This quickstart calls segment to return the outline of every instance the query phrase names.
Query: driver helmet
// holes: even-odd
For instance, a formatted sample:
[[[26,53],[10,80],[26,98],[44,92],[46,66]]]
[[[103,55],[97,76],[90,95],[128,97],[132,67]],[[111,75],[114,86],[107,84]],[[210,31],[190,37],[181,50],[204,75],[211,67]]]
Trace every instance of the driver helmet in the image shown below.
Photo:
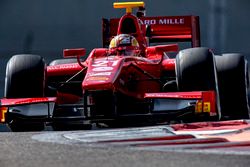
[[[124,55],[137,56],[138,54],[139,48],[139,44],[135,37],[131,35],[127,34],[119,34],[112,39],[110,43],[109,48],[112,51],[117,53],[115,54]]]

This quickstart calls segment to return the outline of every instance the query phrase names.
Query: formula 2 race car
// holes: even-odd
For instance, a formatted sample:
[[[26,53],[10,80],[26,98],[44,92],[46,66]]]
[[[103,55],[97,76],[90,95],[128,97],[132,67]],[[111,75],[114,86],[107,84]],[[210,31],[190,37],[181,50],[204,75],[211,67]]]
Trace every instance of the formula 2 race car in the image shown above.
[[[47,65],[41,56],[28,54],[14,55],[8,62],[6,69],[5,88],[4,97],[1,101],[0,119],[2,123],[7,123],[12,131],[20,131],[43,130],[46,124],[50,124],[55,130],[63,130],[81,128],[90,128],[93,123],[112,127],[119,126],[144,125],[162,123],[217,120],[238,119],[249,119],[249,111],[247,93],[248,83],[248,64],[243,55],[233,53],[218,55],[214,55],[210,48],[200,47],[199,16],[179,16],[145,17],[145,2],[125,2],[121,3],[114,3],[114,8],[126,8],[126,13],[120,18],[102,19],[103,31],[103,48],[93,49],[86,59],[82,59],[86,52],[84,48],[70,49],[64,49],[64,59],[57,59]],[[178,44],[172,44],[168,42],[191,42],[191,48],[179,50]],[[136,15],[132,15],[133,8],[138,8]]]

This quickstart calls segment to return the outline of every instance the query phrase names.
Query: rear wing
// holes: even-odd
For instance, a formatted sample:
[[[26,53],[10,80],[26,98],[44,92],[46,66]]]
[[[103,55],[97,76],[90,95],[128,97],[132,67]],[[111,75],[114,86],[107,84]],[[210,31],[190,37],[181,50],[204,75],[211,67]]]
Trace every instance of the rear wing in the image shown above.
[[[140,16],[139,21],[142,26],[142,32],[146,38],[147,36],[148,38],[150,43],[173,42],[191,42],[192,47],[199,47],[200,45],[200,33],[199,20],[199,16],[159,16],[157,17],[141,17]],[[108,47],[110,41],[117,33],[120,18],[113,18],[109,20],[107,19],[102,19],[102,27],[103,43],[103,47]]]

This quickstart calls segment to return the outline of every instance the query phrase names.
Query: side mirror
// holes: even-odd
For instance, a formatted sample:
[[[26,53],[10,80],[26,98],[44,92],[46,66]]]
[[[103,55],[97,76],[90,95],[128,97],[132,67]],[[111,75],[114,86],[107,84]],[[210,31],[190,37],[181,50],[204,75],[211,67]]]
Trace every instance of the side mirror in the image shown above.
[[[86,53],[86,49],[84,48],[77,48],[73,49],[64,49],[63,52],[63,56],[64,58],[75,57],[85,56]]]

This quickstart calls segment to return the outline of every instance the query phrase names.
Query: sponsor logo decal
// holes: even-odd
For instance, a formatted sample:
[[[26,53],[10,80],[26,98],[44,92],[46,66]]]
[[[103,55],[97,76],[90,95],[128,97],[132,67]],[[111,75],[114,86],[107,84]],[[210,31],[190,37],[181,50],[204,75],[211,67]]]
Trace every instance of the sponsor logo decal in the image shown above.
[[[183,18],[166,18],[162,19],[152,19],[140,20],[141,24],[146,25],[157,25],[155,24],[164,25],[181,25],[185,24],[185,19]]]
[[[80,66],[77,64],[70,64],[68,65],[62,65],[48,66],[48,70],[54,70],[67,69],[77,68]]]
[[[117,60],[108,60],[110,61],[104,60],[97,60],[99,61],[95,61],[92,65],[92,67],[94,67],[92,70],[92,71],[97,72],[111,71],[115,68],[112,68],[117,65],[119,61]]]
[[[113,69],[113,67],[98,67],[91,69],[96,72],[107,71],[112,71]]]
[[[110,78],[103,76],[92,76],[94,77],[90,77],[86,80],[91,81],[106,81]]]
[[[111,72],[99,72],[97,73],[91,73],[87,75],[91,77],[94,76],[110,76],[111,74]]]

